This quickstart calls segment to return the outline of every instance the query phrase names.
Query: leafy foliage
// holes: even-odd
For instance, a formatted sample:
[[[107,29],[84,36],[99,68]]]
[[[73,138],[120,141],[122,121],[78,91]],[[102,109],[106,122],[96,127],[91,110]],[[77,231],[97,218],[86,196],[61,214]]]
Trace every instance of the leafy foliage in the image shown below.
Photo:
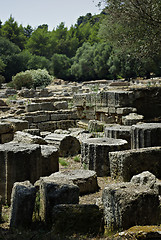
[[[11,85],[17,89],[21,89],[23,87],[29,88],[44,87],[51,83],[51,77],[45,69],[42,70],[40,69],[36,70],[28,70],[24,72],[21,72],[17,74],[12,79]]]

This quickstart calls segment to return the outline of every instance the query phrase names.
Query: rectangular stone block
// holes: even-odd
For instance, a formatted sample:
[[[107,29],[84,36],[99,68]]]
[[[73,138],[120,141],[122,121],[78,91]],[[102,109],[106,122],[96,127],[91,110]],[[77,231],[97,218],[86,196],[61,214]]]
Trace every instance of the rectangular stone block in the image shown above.
[[[147,147],[149,148],[145,148],[134,150],[130,150],[111,152],[109,154],[110,167],[111,177],[114,178],[118,179],[121,181],[130,181],[133,176],[140,173],[144,171],[148,171],[154,174],[157,178],[161,179],[161,147]]]
[[[2,144],[12,141],[14,137],[14,134],[12,133],[3,133],[5,134],[1,134],[0,137],[0,143]]]
[[[121,183],[117,184],[111,184],[107,185],[103,191],[102,198],[103,203],[104,207],[104,213],[105,223],[108,229],[113,230],[127,229],[133,226],[139,225],[143,226],[144,225],[156,225],[159,220],[160,211],[159,208],[159,198],[158,191],[149,188],[149,186],[137,186],[131,183]]]

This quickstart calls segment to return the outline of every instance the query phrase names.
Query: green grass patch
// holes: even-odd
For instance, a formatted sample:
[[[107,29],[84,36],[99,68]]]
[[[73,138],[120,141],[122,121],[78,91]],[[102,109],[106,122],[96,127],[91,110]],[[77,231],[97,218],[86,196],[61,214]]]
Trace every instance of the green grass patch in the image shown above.
[[[63,159],[64,158],[59,158],[59,163],[63,166],[68,166],[68,162]]]
[[[72,159],[76,162],[80,162],[80,156],[76,156]]]

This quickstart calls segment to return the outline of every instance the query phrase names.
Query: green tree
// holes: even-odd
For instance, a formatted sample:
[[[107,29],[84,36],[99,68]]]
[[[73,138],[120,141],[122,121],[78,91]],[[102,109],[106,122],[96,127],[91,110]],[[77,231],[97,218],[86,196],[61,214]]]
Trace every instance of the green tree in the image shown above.
[[[48,57],[49,51],[49,33],[46,28],[37,28],[32,34],[30,38],[28,40],[26,45],[26,49],[30,51],[30,53],[35,54],[40,56],[44,56]]]
[[[1,31],[1,35],[17,45],[21,49],[23,49],[26,41],[26,38],[24,34],[24,30],[21,24],[19,27],[18,24],[11,15],[10,17],[4,24],[3,26],[2,24]]]
[[[72,79],[71,73],[70,71],[71,63],[71,59],[66,56],[67,55],[61,54],[54,54],[51,60],[51,71],[52,73],[55,77],[65,79],[63,80],[68,80]]]

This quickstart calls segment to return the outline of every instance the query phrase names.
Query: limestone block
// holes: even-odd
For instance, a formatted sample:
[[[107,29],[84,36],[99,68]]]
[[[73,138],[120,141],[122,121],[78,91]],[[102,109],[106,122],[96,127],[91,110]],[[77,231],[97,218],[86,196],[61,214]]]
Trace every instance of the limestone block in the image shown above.
[[[9,133],[9,132],[13,132],[13,126],[9,123],[4,122],[0,122],[0,134]]]
[[[109,107],[108,113],[111,114],[115,114],[116,112],[116,108],[114,107]]]
[[[104,128],[104,124],[102,122],[95,120],[90,120],[88,123],[88,131],[91,132],[103,132]]]
[[[21,131],[25,129],[28,129],[29,124],[28,126],[28,121],[24,120],[8,118],[8,119],[3,120],[3,122],[7,122],[11,124],[12,125],[15,132],[17,131]]]
[[[59,148],[59,155],[63,157],[77,155],[79,152],[80,154],[80,143],[77,138],[74,137],[70,135],[66,134],[57,134],[53,133],[45,137],[45,141],[48,143],[53,145]]]
[[[74,120],[62,120],[60,121],[51,121],[38,123],[38,128],[42,131],[48,131],[53,132],[57,129],[64,129],[64,130],[69,128],[72,127],[76,127],[76,121]]]
[[[55,110],[54,105],[53,106],[52,102],[43,102],[41,103],[31,103],[26,105],[26,111],[29,112],[33,112],[42,110],[46,110],[51,111]]]
[[[77,204],[79,201],[79,187],[75,185],[71,182],[66,180],[60,179],[62,180],[53,180],[49,177],[42,177],[40,181],[40,214],[42,221],[44,221],[47,223],[51,223],[52,214],[52,210],[55,205],[62,204]]]
[[[35,128],[35,130],[33,127],[32,129],[28,129],[22,130],[26,133],[28,133],[32,135],[40,136],[40,130]]]
[[[144,117],[143,115],[139,115],[136,113],[130,113],[129,115],[123,116],[122,117],[122,123],[125,125],[131,126],[137,123],[142,121]]]
[[[78,107],[79,106],[85,106],[86,104],[86,97],[87,93],[82,94],[84,93],[80,94],[76,94],[73,96],[74,106]]]
[[[96,205],[90,205],[70,204],[62,204],[54,206],[52,213],[52,224],[53,222],[52,228],[54,232],[54,233],[59,234],[72,235],[75,233],[91,235],[90,234],[94,235],[98,235],[103,228],[103,223],[102,218],[103,220],[103,215],[102,213]]]
[[[154,188],[156,182],[156,178],[155,175],[154,175],[148,171],[145,171],[137,175],[133,176],[130,182],[131,182],[136,185],[141,185],[139,186],[147,185],[151,188]]]
[[[62,172],[58,172],[51,175],[49,177],[53,179],[65,179],[69,180],[73,182],[73,184],[77,185],[79,187],[80,195],[85,194],[93,193],[94,192],[98,191],[99,187],[98,186],[96,172],[88,170],[78,169],[80,170],[71,170]]]
[[[57,110],[64,109],[68,109],[68,102],[66,101],[57,101],[59,102],[55,102],[54,105]]]
[[[43,137],[38,136],[23,132],[19,131],[17,131],[14,136],[14,141],[21,143],[34,144],[38,144],[43,145],[48,143],[42,138]]]
[[[137,109],[135,108],[129,107],[125,107],[123,108],[118,108],[116,109],[116,113],[119,115],[126,115],[133,112],[137,112]]]
[[[147,147],[160,146],[161,146],[161,123],[139,123],[141,124],[133,125],[131,129],[132,129],[132,148],[134,149]]]
[[[156,225],[159,221],[159,216],[160,212],[159,207],[159,197],[158,192],[145,186],[137,186],[131,183],[120,183],[118,184],[111,184],[107,185],[103,191],[102,198],[104,209],[105,223],[107,227],[113,230],[118,229],[127,229],[133,226],[140,225]]]
[[[49,114],[41,115],[40,113],[40,116],[38,112],[37,115],[38,116],[33,116],[32,118],[32,122],[35,123],[49,121],[50,119],[50,115]]]
[[[11,205],[10,227],[19,228],[24,227],[22,228],[27,228],[30,226],[31,226],[32,221],[32,217],[35,203],[36,193],[36,188],[28,181],[24,181],[26,182],[15,182],[12,190]]]
[[[42,162],[42,176],[47,176],[55,172],[59,171],[59,154],[58,149],[52,146],[47,145],[43,145],[41,146]]]
[[[12,141],[14,137],[14,134],[12,133],[3,133],[5,134],[1,134],[0,137],[0,143],[2,144]]]
[[[41,174],[41,170],[42,166],[41,161],[41,149],[39,145],[33,144],[21,144],[10,142],[12,143],[7,143],[0,145],[0,167],[1,165],[0,172],[0,194],[2,197],[3,203],[11,204],[10,203],[11,193],[13,185],[15,182],[19,182],[27,180],[31,181],[33,183],[38,179],[40,178]]]
[[[148,148],[143,148],[135,150],[117,151],[109,153],[110,168],[111,176],[112,178],[116,178],[120,180],[121,181],[130,181],[133,176],[138,174],[144,171],[148,171],[154,174],[157,178],[161,179],[161,147],[146,147]]]
[[[125,139],[128,143],[130,149],[131,147],[131,126],[125,126],[117,124],[106,124],[104,129],[105,137],[110,138],[121,139]]]
[[[126,140],[109,138],[92,138],[84,140],[83,139],[81,146],[81,163],[86,166],[89,170],[93,170],[96,171],[97,175],[100,176],[106,176],[110,175],[110,167],[109,156],[109,152],[114,151],[123,150],[121,149],[126,149],[128,144]]]

